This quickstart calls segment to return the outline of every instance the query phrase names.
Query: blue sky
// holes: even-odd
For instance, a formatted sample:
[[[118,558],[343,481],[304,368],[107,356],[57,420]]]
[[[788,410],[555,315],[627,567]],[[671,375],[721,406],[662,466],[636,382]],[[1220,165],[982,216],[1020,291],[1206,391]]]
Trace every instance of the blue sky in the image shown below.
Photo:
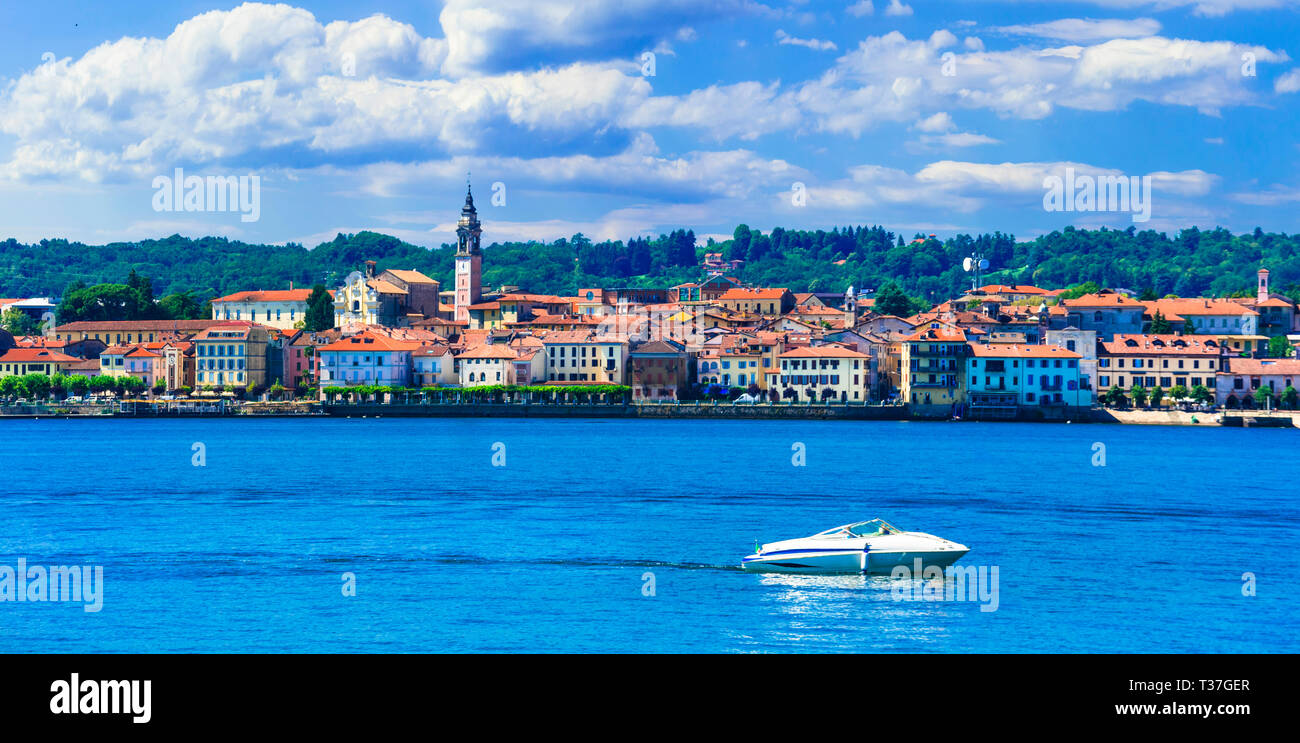
[[[282,5],[49,1],[0,7],[0,238],[64,237],[94,243],[180,234],[314,245],[340,231],[379,230],[428,246],[448,241],[471,170],[488,241],[569,236],[622,239],[686,226],[703,235],[728,235],[739,221],[758,228],[879,224],[910,235],[1002,230],[1027,238],[1066,225],[1128,227],[1133,215],[1121,212],[1050,212],[1043,209],[1044,178],[1065,173],[1152,177],[1151,220],[1136,226],[1173,231],[1190,225],[1299,232],[1300,0],[910,0],[766,0],[499,0],[495,2],[300,2]],[[259,220],[249,223],[233,212],[156,211],[154,179],[178,168],[188,175],[257,175],[261,180]],[[491,204],[494,183],[505,203]]]

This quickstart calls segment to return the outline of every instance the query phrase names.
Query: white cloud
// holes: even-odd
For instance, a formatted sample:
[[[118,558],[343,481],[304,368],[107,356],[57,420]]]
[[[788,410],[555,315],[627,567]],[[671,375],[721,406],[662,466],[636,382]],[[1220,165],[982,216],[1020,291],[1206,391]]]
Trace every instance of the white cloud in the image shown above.
[[[1067,168],[1073,168],[1077,176],[1138,175],[1076,162],[1024,162],[984,163],[945,160],[930,163],[914,173],[878,165],[863,165],[850,168],[848,178],[820,186],[810,185],[809,201],[846,211],[875,207],[923,204],[928,208],[970,213],[992,205],[1041,211],[1044,179],[1050,176],[1064,177]],[[1208,193],[1219,181],[1218,176],[1197,170],[1176,173],[1164,172],[1145,174],[1151,176],[1153,195],[1163,215],[1190,208],[1183,199]]]
[[[1149,8],[1160,11],[1190,7],[1195,15],[1210,17],[1220,17],[1238,10],[1262,10],[1293,7],[1297,4],[1296,0],[1085,0],[1104,7],[1129,9],[1140,8]]]
[[[1082,19],[1072,18],[1034,24],[1025,24],[994,27],[992,31],[1015,35],[1080,42],[1106,40],[1120,38],[1139,38],[1153,36],[1160,32],[1161,24],[1152,18],[1124,19]]]
[[[612,58],[655,47],[657,41],[678,35],[684,26],[763,10],[746,0],[496,0],[490,4],[477,0],[448,0],[439,17],[448,45],[448,55],[444,72],[454,75],[500,71],[533,65],[542,58],[553,63],[557,55],[568,55],[569,61]]]
[[[661,155],[649,135],[642,135],[624,152],[601,157],[586,154],[528,158],[477,155],[416,163],[377,163],[360,167],[355,174],[361,192],[379,197],[424,192],[429,184],[459,178],[469,169],[504,183],[510,192],[568,193],[583,192],[616,193],[641,198],[682,201],[701,201],[717,198],[745,199],[756,190],[774,185],[788,186],[792,181],[811,178],[809,172],[780,159],[766,159],[749,150],[699,151],[673,157]]]
[[[244,4],[231,11],[208,12],[178,25],[166,39],[128,38],[102,44],[79,58],[48,63],[23,76],[0,94],[0,131],[17,138],[9,163],[0,164],[0,177],[23,179],[72,176],[92,181],[143,177],[178,164],[224,162],[241,168],[266,166],[286,157],[296,162],[362,152],[362,160],[388,155],[392,149],[460,151],[480,149],[514,131],[530,134],[529,148],[578,136],[595,137],[651,93],[650,85],[633,67],[580,63],[558,68],[454,79],[437,77],[447,46],[442,40],[422,38],[409,26],[381,16],[321,26],[309,12],[281,5]]]
[[[932,133],[939,133],[948,132],[954,130],[956,126],[950,114],[946,112],[939,112],[922,120],[915,125],[915,128],[923,132]]]
[[[1229,42],[1203,42],[1157,37],[1113,40],[1098,44],[958,53],[952,59],[955,75],[944,75],[944,49],[957,39],[943,30],[927,40],[910,40],[897,32],[866,39],[838,59],[836,66],[817,79],[795,87],[793,97],[814,127],[822,131],[857,136],[880,122],[913,121],[918,114],[957,108],[989,110],[1003,116],[1038,120],[1051,114],[1056,106],[1097,111],[1118,111],[1139,100],[1171,106],[1191,106],[1210,114],[1228,106],[1256,105],[1262,102],[1240,75],[1241,54],[1251,51],[1261,64],[1287,61],[1286,53]]]
[[[1259,191],[1241,192],[1232,194],[1230,198],[1238,202],[1255,206],[1276,206],[1293,203],[1300,202],[1300,187],[1279,185],[1275,184],[1267,189]]]
[[[908,5],[901,2],[901,0],[891,0],[884,12],[886,16],[909,16],[913,15],[913,9]]]
[[[1295,68],[1282,75],[1275,81],[1274,88],[1275,92],[1281,94],[1292,93],[1300,91],[1300,68]]]
[[[847,8],[847,12],[854,17],[862,17],[874,14],[874,6],[871,0],[860,0]]]
[[[838,48],[835,43],[827,40],[813,39],[804,39],[791,36],[783,30],[778,29],[775,34],[778,44],[800,46],[819,51],[832,51]]]

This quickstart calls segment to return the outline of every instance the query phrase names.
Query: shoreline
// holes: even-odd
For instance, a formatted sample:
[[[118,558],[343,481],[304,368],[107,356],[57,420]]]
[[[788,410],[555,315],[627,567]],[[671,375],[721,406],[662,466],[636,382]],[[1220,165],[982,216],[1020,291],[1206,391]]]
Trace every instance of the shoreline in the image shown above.
[[[1254,411],[1226,410],[1193,412],[1177,410],[1123,410],[1096,408],[1043,411],[1034,409],[1019,411],[1018,415],[992,418],[968,417],[958,419],[913,413],[907,406],[804,405],[733,405],[705,403],[647,404],[541,404],[500,402],[452,404],[352,403],[343,404],[307,403],[253,404],[222,412],[168,411],[132,412],[102,408],[94,412],[0,411],[0,420],[37,420],[41,419],[96,420],[199,418],[236,420],[275,418],[449,418],[628,419],[637,420],[814,420],[979,423],[1035,423],[1258,428],[1300,428],[1300,411]]]

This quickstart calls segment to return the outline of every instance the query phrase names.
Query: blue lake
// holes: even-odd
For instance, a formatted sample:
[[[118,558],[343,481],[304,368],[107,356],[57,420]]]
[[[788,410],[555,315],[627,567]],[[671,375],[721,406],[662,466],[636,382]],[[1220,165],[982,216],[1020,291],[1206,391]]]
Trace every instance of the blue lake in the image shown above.
[[[0,420],[0,564],[103,565],[103,611],[91,614],[70,603],[0,603],[0,652],[368,652],[514,651],[738,652],[1300,652],[1300,603],[1289,572],[1300,544],[1300,514],[1295,483],[1300,431],[1126,426],[887,422],[373,419]],[[756,542],[796,537],[873,516],[960,542],[973,549],[959,564],[998,567],[998,610],[982,612],[977,601],[895,601],[896,582],[886,577],[755,575],[737,567]],[[343,596],[344,573],[355,575],[356,596]],[[1254,574],[1257,596],[1242,595],[1245,573]],[[1094,466],[1096,443],[1104,446],[1105,466]],[[195,444],[201,444],[206,466],[194,466]],[[795,448],[805,453],[806,466],[794,466]]]

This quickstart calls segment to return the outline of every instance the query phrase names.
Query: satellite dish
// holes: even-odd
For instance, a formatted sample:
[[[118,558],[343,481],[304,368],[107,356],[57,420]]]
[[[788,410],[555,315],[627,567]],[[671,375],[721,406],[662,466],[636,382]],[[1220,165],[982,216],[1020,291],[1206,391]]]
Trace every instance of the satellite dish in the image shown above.
[[[985,270],[989,268],[989,261],[986,259],[981,259],[979,262],[979,267],[981,270]]]
[[[969,272],[972,268],[972,260],[969,256],[963,260],[963,267],[965,271]]]

